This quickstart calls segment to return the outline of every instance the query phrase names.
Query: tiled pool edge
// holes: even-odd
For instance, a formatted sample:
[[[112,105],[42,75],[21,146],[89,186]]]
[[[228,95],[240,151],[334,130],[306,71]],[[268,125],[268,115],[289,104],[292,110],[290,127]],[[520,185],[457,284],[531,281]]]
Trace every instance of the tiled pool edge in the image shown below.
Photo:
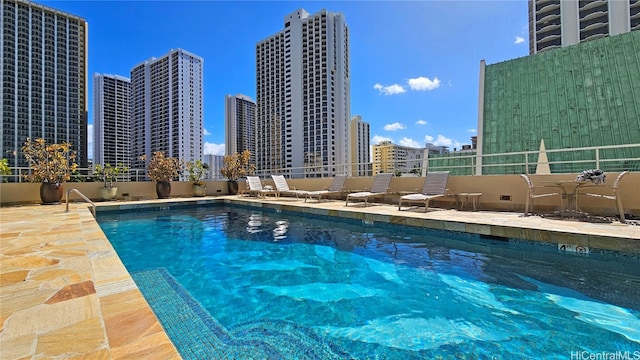
[[[393,205],[375,205],[364,208],[359,206],[344,207],[342,202],[337,202],[339,208],[328,208],[315,202],[307,203],[293,199],[262,201],[258,199],[233,196],[223,197],[168,199],[164,201],[144,202],[121,204],[105,204],[98,207],[99,211],[116,211],[144,209],[201,205],[232,204],[274,211],[291,211],[306,214],[372,222],[376,222],[474,234],[490,237],[525,240],[551,244],[564,244],[583,246],[598,250],[640,254],[640,228],[634,226],[630,229],[636,229],[637,236],[620,236],[613,234],[607,234],[600,229],[584,230],[589,227],[588,223],[573,223],[581,225],[582,231],[561,230],[550,228],[551,224],[562,224],[562,220],[550,220],[533,217],[519,219],[527,225],[508,223],[491,224],[471,218],[462,220],[458,215],[455,220],[436,218],[437,212],[428,213],[405,211],[399,212]],[[469,214],[464,212],[455,214]],[[631,225],[619,225],[627,227]]]
[[[0,209],[2,213],[2,320],[0,334],[1,359],[40,358],[52,358],[171,359],[180,359],[179,355],[128,272],[86,205],[73,205],[71,212],[64,212],[64,205],[43,206],[35,205]]]

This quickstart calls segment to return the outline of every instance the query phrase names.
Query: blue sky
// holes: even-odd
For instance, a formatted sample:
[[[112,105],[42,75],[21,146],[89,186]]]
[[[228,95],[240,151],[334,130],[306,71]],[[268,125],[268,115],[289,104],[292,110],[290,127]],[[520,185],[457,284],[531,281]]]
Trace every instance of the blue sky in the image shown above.
[[[351,64],[351,115],[361,115],[371,126],[372,144],[386,139],[406,146],[422,147],[427,142],[458,148],[463,144],[470,144],[470,137],[476,135],[479,65],[481,58],[490,64],[528,55],[527,1],[449,1],[421,1],[179,1],[44,1],[40,3],[86,18],[89,25],[89,125],[93,124],[92,77],[95,72],[128,76],[132,67],[149,58],[162,56],[174,48],[183,48],[204,58],[204,106],[205,154],[224,154],[224,97],[228,94],[245,94],[255,99],[255,46],[257,42],[283,29],[283,17],[301,7],[312,14],[322,9],[344,13],[350,32]]]

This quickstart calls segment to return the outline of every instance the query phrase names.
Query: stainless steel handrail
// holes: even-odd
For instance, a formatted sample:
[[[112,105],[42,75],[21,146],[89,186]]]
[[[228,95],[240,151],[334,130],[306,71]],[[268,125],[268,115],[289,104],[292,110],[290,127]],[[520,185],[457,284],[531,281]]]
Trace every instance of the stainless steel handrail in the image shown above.
[[[96,208],[95,204],[87,197],[78,190],[74,188],[71,189],[67,190],[65,198],[66,205],[66,209],[65,212],[69,212],[69,195],[72,191],[73,192],[77,193],[83,200],[87,202],[91,205],[90,210],[95,218],[96,212],[95,208]]]

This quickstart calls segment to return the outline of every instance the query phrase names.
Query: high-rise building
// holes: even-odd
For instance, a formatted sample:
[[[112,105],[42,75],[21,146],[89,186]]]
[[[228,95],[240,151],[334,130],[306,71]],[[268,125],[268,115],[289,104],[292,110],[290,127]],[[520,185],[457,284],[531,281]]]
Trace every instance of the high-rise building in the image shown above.
[[[595,0],[591,1],[577,0],[529,0],[529,37],[530,55],[542,51],[572,45],[585,41],[612,35],[616,35],[640,29],[640,0]]]
[[[250,97],[240,94],[233,96],[228,94],[225,98],[225,153],[228,155],[241,152],[245,150],[249,150],[255,159],[255,141],[256,135],[255,131],[256,119],[256,104]]]
[[[2,116],[0,116],[0,125],[2,129],[2,141],[0,145],[0,157],[9,159],[9,166],[29,166],[21,153],[21,148],[27,138],[44,138],[48,144],[68,142],[77,153],[77,161],[81,168],[87,166],[87,25],[83,18],[46,6],[23,0],[2,0],[1,11],[1,32],[2,46],[0,64],[3,74],[0,80],[0,89],[2,100]]]
[[[371,176],[370,141],[370,124],[363,121],[361,115],[356,115],[351,118],[350,132],[351,152],[350,157],[352,176]]]
[[[93,109],[93,123],[94,141],[93,164],[110,164],[114,166],[120,164],[130,168],[130,79],[121,76],[95,73],[93,79],[93,90],[94,94]]]
[[[388,172],[405,174],[412,173],[419,175],[422,173],[423,160],[425,155],[425,148],[415,148],[394,144],[390,141],[383,141],[373,146],[373,174],[384,173]]]
[[[349,162],[349,139],[348,128],[350,113],[349,35],[344,16],[339,13],[333,13],[323,10],[311,15],[300,9],[284,17],[284,29],[256,44],[257,103],[256,160],[257,169],[299,177],[329,176],[346,170],[343,166]]]
[[[207,173],[205,177],[207,179],[212,179],[216,180],[223,179],[225,178],[221,175],[221,170],[224,166],[224,156],[219,155],[208,154],[204,156],[203,162],[209,166]]]
[[[148,160],[155,151],[163,151],[167,157],[175,157],[185,161],[203,160],[203,58],[181,49],[172,49],[169,53],[159,58],[152,58],[134,67],[131,71],[131,159],[132,167],[140,169],[145,167],[145,163],[139,157],[146,154]]]

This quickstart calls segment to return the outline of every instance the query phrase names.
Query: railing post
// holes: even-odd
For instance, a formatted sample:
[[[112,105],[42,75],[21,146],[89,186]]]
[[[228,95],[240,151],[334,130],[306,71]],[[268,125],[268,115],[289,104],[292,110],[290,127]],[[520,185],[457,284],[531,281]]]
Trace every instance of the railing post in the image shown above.
[[[600,167],[599,162],[600,164],[599,148],[596,148],[595,151],[596,168],[596,169],[600,169]]]

